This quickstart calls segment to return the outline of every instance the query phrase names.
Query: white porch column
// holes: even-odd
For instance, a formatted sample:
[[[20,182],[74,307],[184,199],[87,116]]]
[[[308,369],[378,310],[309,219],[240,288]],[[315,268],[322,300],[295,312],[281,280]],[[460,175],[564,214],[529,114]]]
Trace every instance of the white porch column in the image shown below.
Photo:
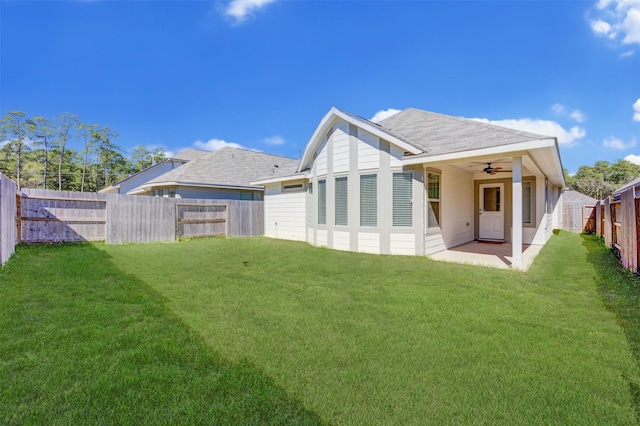
[[[520,271],[523,267],[522,260],[522,237],[523,233],[522,222],[522,156],[512,157],[512,268]]]

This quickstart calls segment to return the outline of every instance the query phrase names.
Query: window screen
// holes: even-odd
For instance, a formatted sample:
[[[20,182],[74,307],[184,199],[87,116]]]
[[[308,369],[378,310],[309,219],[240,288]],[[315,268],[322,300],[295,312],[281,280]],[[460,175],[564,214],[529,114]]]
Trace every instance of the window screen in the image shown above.
[[[335,225],[348,225],[348,186],[347,177],[335,178]]]
[[[409,172],[405,173],[393,173],[393,226],[404,227],[408,227],[412,226],[412,173]]]
[[[371,174],[369,175],[360,175],[360,226],[377,226],[377,174]]]
[[[318,183],[318,224],[326,225],[326,180],[319,180]]]

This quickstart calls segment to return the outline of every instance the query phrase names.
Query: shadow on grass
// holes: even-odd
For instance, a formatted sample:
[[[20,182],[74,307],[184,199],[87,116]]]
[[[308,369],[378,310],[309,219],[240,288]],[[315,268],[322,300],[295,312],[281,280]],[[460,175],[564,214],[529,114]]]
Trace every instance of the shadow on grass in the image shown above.
[[[640,280],[637,275],[624,269],[612,251],[604,245],[600,239],[594,235],[582,234],[583,244],[587,251],[587,260],[593,265],[597,275],[598,288],[607,309],[615,313],[619,323],[623,329],[636,363],[640,369]],[[633,399],[636,418],[640,424],[640,384],[630,378],[625,378],[628,383],[630,393]]]
[[[319,416],[305,409],[300,402],[292,399],[266,375],[249,362],[231,363],[213,351],[166,307],[164,299],[135,277],[122,273],[105,252],[90,244],[20,246],[0,275],[0,424],[323,424]]]

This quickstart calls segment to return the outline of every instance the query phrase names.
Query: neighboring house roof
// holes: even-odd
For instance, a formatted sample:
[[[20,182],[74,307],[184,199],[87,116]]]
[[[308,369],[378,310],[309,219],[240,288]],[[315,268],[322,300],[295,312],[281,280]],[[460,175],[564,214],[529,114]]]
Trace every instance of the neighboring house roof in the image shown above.
[[[211,153],[211,151],[202,150],[198,149],[191,148],[187,148],[171,157],[171,158],[185,160],[190,161],[203,156]]]
[[[192,160],[203,156],[212,152],[192,148],[188,148],[171,157],[168,157],[163,160],[137,172],[118,182],[114,183],[114,184],[99,191],[101,193],[117,193],[122,183],[132,180],[154,169],[156,169],[167,163],[172,161],[184,164]]]
[[[153,188],[172,185],[191,186],[201,186],[246,189],[262,189],[262,187],[251,185],[252,181],[260,177],[272,178],[294,174],[298,164],[298,160],[280,156],[242,149],[229,147],[225,147],[194,160],[182,166],[153,179],[130,192],[134,194],[147,192]]]
[[[567,189],[563,194],[563,198],[564,202],[569,202],[587,204],[594,204],[598,201],[596,199],[587,195],[571,189]]]
[[[614,197],[615,196],[619,195],[623,192],[629,188],[634,187],[640,187],[640,176],[632,181],[624,185],[613,192]]]

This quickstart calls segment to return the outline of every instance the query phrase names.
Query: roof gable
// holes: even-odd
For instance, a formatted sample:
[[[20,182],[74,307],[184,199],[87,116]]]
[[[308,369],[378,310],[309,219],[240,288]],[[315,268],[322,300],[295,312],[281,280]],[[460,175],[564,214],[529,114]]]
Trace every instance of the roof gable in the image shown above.
[[[374,135],[386,140],[415,155],[424,151],[402,135],[392,130],[383,128],[377,124],[358,116],[339,109],[333,106],[328,113],[323,117],[306,146],[306,147],[298,168],[298,173],[307,169],[313,160],[314,153],[322,143],[328,131],[337,121],[341,119],[360,128]]]

